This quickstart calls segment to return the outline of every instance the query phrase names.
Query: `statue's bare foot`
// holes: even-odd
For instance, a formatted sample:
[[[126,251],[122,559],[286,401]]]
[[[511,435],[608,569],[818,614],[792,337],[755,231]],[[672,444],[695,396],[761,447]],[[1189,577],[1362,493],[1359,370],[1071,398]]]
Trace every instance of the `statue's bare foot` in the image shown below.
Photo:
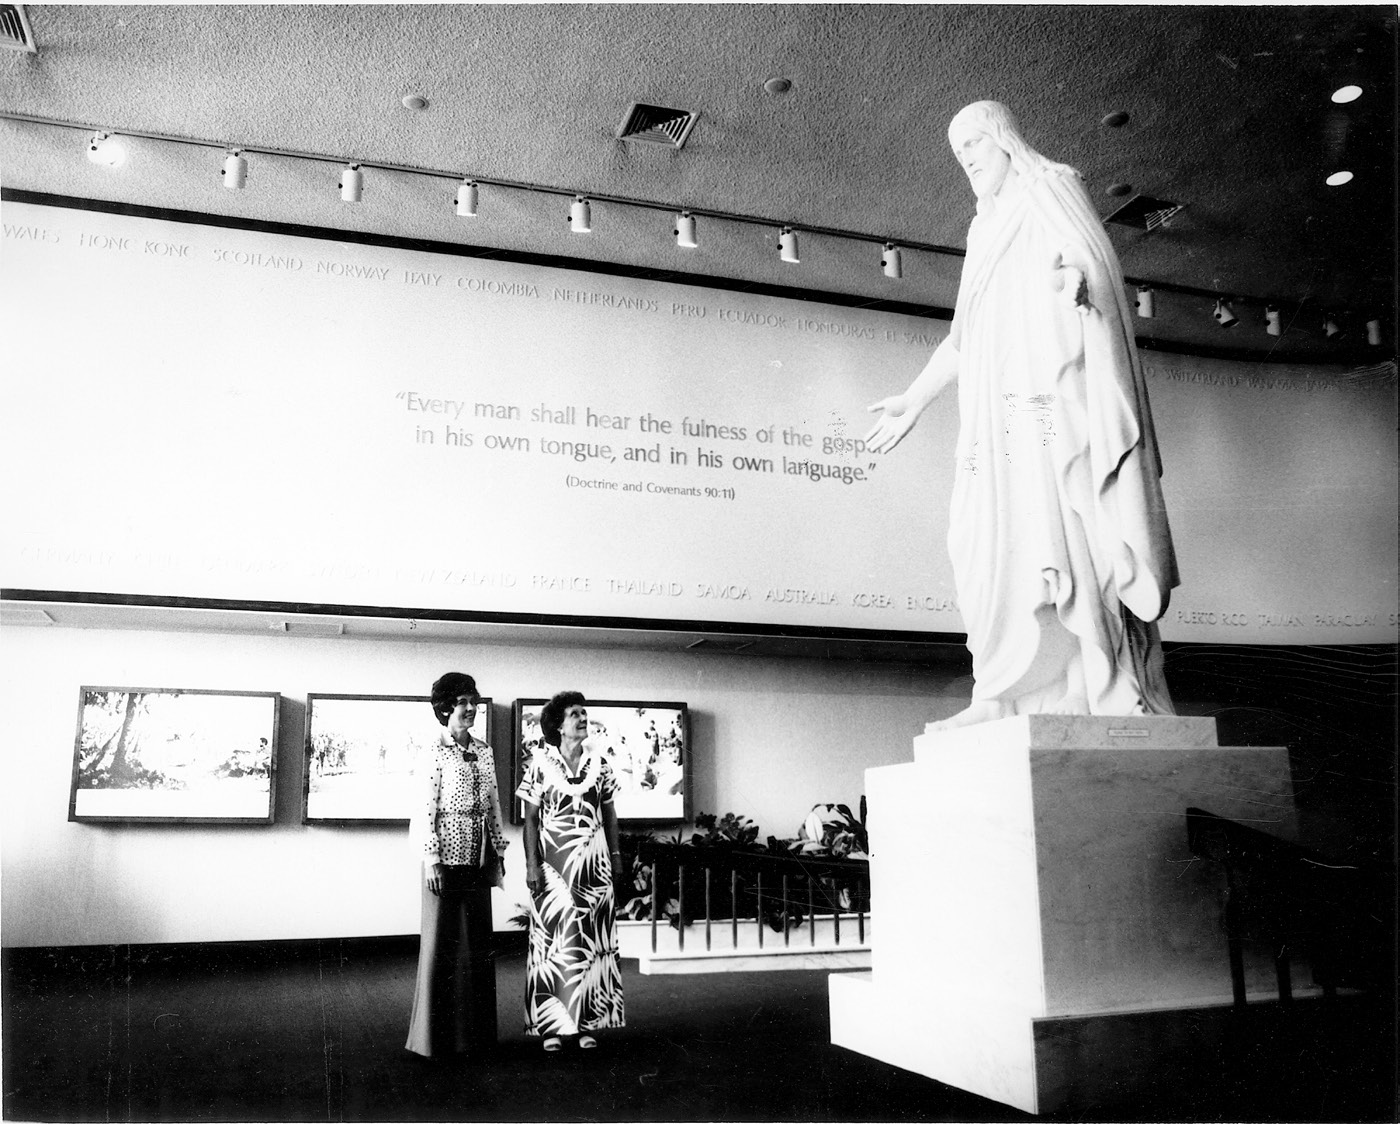
[[[944,720],[927,723],[925,729],[925,733],[940,732],[1000,719],[1009,715],[1009,709],[1004,703],[994,701],[973,701],[968,707]]]
[[[1061,715],[1090,715],[1090,709],[1087,696],[1080,694],[1069,694],[1047,710],[1046,713]]]

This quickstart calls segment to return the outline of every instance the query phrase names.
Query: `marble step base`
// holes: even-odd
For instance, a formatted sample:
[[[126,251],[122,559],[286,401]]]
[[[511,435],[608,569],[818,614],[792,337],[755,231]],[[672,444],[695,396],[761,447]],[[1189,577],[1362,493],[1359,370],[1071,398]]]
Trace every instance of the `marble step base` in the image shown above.
[[[829,977],[832,1043],[1032,1114],[1066,1115],[1079,1119],[1143,1118],[1146,1112],[1163,1112],[1152,1119],[1182,1118],[1249,1108],[1250,1098],[1272,1098],[1300,1107],[1319,1097],[1317,1111],[1325,1113],[1327,1091],[1305,1076],[1359,1064],[1368,1043],[1385,1036],[1364,1028],[1377,1019],[1365,996],[1344,995],[1331,1000],[1301,989],[1286,1009],[1272,993],[1254,993],[1246,1010],[1234,1010],[1226,993],[1218,1004],[1039,1018],[952,990],[909,989],[876,985],[871,972],[848,972]]]

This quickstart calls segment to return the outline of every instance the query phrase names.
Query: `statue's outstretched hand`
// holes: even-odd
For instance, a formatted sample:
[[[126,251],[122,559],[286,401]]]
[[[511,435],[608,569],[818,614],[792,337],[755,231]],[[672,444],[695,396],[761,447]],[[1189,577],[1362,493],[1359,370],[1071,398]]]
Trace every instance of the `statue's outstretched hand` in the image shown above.
[[[879,418],[864,438],[866,450],[876,453],[883,453],[894,449],[911,430],[918,416],[910,410],[906,395],[896,395],[876,402],[867,408],[869,412],[881,414]]]
[[[1060,295],[1060,299],[1065,306],[1076,310],[1082,315],[1087,314],[1091,307],[1088,297],[1086,277],[1084,271],[1075,266],[1065,264],[1063,250],[1054,255],[1051,265],[1051,276],[1052,286]]]

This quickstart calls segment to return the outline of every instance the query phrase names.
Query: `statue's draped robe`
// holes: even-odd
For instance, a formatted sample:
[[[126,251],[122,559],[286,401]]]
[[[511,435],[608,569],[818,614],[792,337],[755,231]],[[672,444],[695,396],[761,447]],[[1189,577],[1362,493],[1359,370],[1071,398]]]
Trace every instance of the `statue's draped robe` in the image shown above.
[[[1077,174],[1054,168],[1019,176],[1018,188],[972,221],[952,333],[958,358],[959,433],[949,535],[958,598],[974,660],[974,701],[997,701],[1010,714],[1058,709],[1068,697],[1074,709],[1099,714],[1171,713],[1155,623],[1179,579],[1160,487],[1161,466],[1117,258]],[[1086,274],[1089,312],[1070,308],[1051,285],[1055,254]]]

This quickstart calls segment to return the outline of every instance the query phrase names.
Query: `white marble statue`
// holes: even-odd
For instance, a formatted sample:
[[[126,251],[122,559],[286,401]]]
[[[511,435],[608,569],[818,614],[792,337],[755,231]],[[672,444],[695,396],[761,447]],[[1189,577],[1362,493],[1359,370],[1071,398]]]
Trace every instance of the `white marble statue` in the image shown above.
[[[973,660],[972,704],[931,729],[955,727],[1025,713],[1122,715],[1174,713],[1162,672],[1157,627],[1179,578],[1159,482],[1161,470],[1146,389],[1134,342],[1121,268],[1077,172],[1028,148],[1006,106],[985,100],[963,108],[949,124],[949,140],[977,198],[951,331],[907,391],[869,407],[880,416],[864,440],[878,454],[898,446],[926,407],[956,378],[960,422],[948,538],[958,599]]]

